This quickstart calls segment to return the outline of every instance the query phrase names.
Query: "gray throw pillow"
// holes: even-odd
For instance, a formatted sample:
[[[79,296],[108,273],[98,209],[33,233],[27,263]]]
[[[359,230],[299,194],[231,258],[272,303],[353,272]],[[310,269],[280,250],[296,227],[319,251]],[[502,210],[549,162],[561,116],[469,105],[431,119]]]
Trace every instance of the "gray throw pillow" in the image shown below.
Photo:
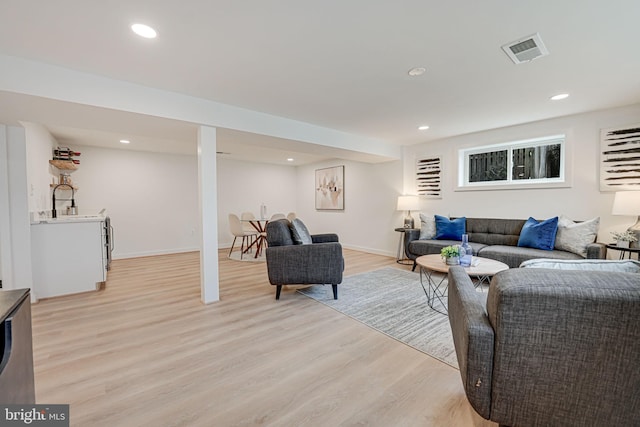
[[[420,234],[419,239],[424,240],[430,240],[435,238],[436,232],[436,226],[435,219],[434,215],[428,215],[421,213],[419,214],[421,222]]]
[[[596,242],[600,219],[601,218],[597,217],[587,221],[576,223],[564,215],[560,215],[558,222],[558,227],[555,242],[555,249],[571,252],[586,257],[587,255],[587,245]]]
[[[289,226],[290,227],[294,244],[313,244],[312,239],[310,234],[308,230],[304,224],[300,219],[296,218],[292,220]]]

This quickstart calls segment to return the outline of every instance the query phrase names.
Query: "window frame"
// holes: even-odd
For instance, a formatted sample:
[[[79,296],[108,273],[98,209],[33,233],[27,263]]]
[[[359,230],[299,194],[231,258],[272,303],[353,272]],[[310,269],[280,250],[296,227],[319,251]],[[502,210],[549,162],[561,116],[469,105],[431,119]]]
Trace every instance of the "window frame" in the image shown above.
[[[462,148],[458,149],[458,171],[455,191],[472,191],[506,189],[522,189],[568,187],[572,186],[567,176],[569,171],[567,134],[563,133],[534,138]],[[513,149],[530,148],[560,144],[560,164],[559,177],[555,178],[523,179],[513,179]],[[507,180],[470,182],[469,172],[469,157],[473,155],[500,151],[507,150]]]

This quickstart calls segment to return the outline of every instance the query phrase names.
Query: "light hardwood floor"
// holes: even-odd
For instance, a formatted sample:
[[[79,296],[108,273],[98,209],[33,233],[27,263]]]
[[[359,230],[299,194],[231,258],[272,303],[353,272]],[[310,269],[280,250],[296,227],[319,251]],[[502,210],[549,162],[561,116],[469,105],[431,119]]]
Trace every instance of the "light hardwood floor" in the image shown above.
[[[464,398],[459,371],[300,294],[292,287],[284,288],[280,301],[275,301],[275,289],[268,283],[265,264],[228,260],[224,249],[219,252],[221,301],[205,306],[199,300],[199,253],[189,253],[114,261],[106,286],[102,291],[39,301],[32,308],[37,403],[70,403],[71,426],[354,426],[496,426],[478,417]],[[345,250],[346,275],[392,266],[403,269],[392,258]]]

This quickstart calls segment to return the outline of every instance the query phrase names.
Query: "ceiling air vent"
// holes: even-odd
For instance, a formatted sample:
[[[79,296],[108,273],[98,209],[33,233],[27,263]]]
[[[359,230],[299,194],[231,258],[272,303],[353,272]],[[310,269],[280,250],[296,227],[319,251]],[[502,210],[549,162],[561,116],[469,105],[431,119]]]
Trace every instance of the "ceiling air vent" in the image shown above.
[[[516,65],[524,62],[528,62],[540,57],[548,55],[549,53],[541,39],[539,34],[535,32],[535,34],[522,38],[516,41],[502,46],[502,48],[505,52]]]

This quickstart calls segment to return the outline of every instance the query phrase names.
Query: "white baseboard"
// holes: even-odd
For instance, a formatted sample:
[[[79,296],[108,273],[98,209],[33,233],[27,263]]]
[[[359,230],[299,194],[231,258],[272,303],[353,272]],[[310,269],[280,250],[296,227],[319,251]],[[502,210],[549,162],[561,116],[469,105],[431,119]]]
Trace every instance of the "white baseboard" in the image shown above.
[[[387,256],[395,258],[396,256],[396,252],[392,252],[376,249],[365,247],[352,245],[342,244],[343,247],[347,249],[355,250],[368,253],[379,255]]]
[[[191,248],[181,248],[161,250],[151,251],[138,252],[126,253],[114,254],[113,260],[134,258],[161,255],[199,251],[201,249],[198,247],[193,247]]]
[[[182,248],[150,251],[126,253],[114,255],[113,259],[123,259],[143,257],[158,255],[164,255],[176,253],[181,253],[199,251],[200,247],[193,247],[189,248]],[[372,248],[345,244],[341,244],[344,248],[383,256],[396,257],[396,253]],[[218,249],[227,249],[231,248],[231,243],[218,244]]]

